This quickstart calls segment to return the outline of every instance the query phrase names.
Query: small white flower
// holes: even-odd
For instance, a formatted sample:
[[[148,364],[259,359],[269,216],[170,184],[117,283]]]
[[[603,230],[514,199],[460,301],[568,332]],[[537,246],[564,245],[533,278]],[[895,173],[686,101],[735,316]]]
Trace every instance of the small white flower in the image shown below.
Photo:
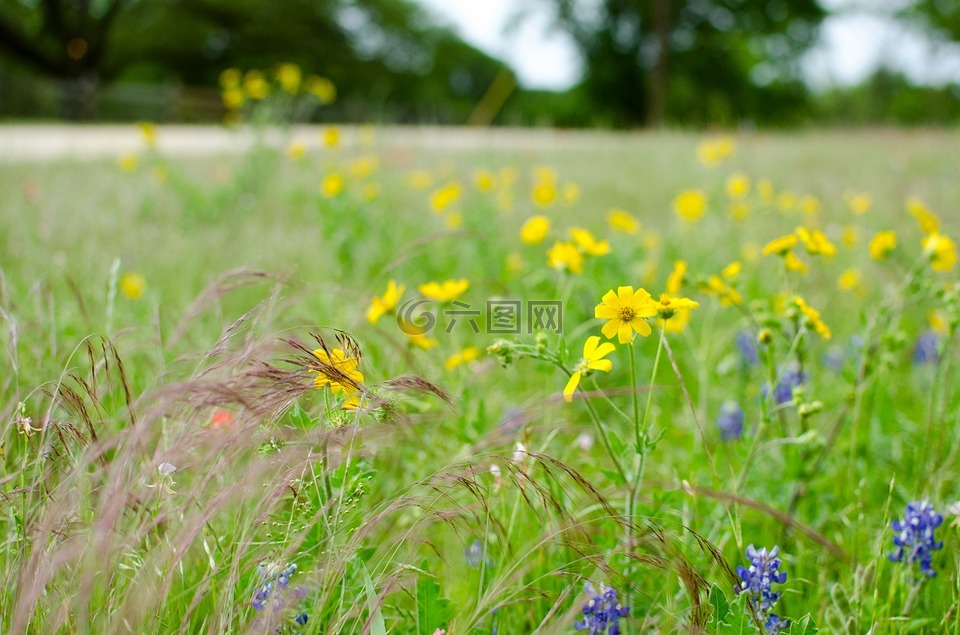
[[[580,434],[577,438],[576,443],[582,451],[589,452],[593,448],[594,444],[594,437],[590,434],[585,432]]]
[[[168,476],[178,470],[178,468],[172,464],[167,462],[163,462],[159,464],[158,469],[159,473],[163,476]]]

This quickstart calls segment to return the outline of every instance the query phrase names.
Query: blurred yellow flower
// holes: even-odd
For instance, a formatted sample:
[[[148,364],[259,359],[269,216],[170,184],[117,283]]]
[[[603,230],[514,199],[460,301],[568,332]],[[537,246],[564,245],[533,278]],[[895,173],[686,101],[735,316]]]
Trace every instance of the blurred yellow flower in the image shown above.
[[[496,176],[489,170],[477,170],[474,174],[474,183],[477,189],[482,192],[487,192],[493,189],[496,185]]]
[[[433,192],[431,199],[431,206],[434,212],[438,213],[442,213],[459,200],[461,193],[460,185],[456,183],[451,183]]]
[[[124,154],[119,158],[118,163],[121,170],[125,172],[132,172],[139,166],[139,157],[134,154]]]
[[[862,281],[862,277],[861,272],[857,269],[849,269],[841,273],[842,274],[838,277],[837,284],[838,288],[842,291],[849,292],[859,289]]]
[[[812,255],[822,255],[828,257],[834,257],[836,254],[836,248],[830,240],[819,230],[802,227],[796,228],[796,234],[804,244],[807,252]]]
[[[375,200],[380,196],[381,190],[379,183],[367,183],[361,190],[361,197],[364,202],[371,202]]]
[[[608,211],[607,217],[608,223],[613,230],[629,234],[635,234],[639,231],[640,225],[637,219],[623,209],[615,208]]]
[[[593,371],[609,372],[612,368],[612,361],[603,359],[615,350],[615,346],[608,342],[600,344],[601,338],[597,336],[591,336],[586,340],[583,350],[583,356],[574,368],[570,378],[565,386],[563,393],[564,399],[568,402],[572,402],[572,396],[579,384],[582,377],[587,376]]]
[[[677,295],[682,288],[685,282],[686,273],[688,268],[687,263],[683,260],[676,260],[672,271],[668,276],[666,283],[666,292],[670,295]]]
[[[765,205],[769,205],[774,202],[775,194],[775,189],[771,179],[764,178],[757,181],[757,192],[761,200]]]
[[[742,264],[738,261],[734,261],[729,264],[721,271],[721,275],[726,279],[730,280],[734,280],[738,277],[742,270]]]
[[[557,190],[554,183],[547,181],[542,181],[535,184],[532,190],[532,199],[535,205],[542,207],[547,206],[554,202],[557,196]]]
[[[661,235],[654,231],[647,231],[643,237],[643,244],[646,249],[650,251],[656,251],[661,247],[662,241]]]
[[[372,299],[366,315],[368,321],[372,324],[376,324],[383,315],[393,310],[401,298],[405,290],[405,285],[397,285],[396,280],[389,280],[386,290],[382,296],[376,296]]]
[[[751,242],[747,242],[742,245],[740,252],[741,258],[748,263],[755,263],[761,258],[761,248],[755,243]]]
[[[334,148],[339,146],[341,141],[341,136],[338,128],[330,126],[325,128],[321,134],[321,140],[324,146],[328,148]]]
[[[470,284],[467,279],[462,279],[458,280],[447,280],[441,283],[435,282],[429,282],[418,286],[420,293],[429,298],[437,301],[444,302],[453,301],[469,289]]]
[[[721,276],[715,274],[710,276],[707,280],[699,285],[699,290],[708,295],[716,296],[723,306],[740,305],[743,301],[741,294],[725,282]]]
[[[251,70],[246,73],[243,79],[243,90],[246,97],[253,100],[261,100],[267,97],[271,91],[268,83],[261,72],[256,70]]]
[[[361,146],[366,147],[373,146],[376,140],[376,128],[370,124],[364,124],[359,127],[358,134],[358,139]]]
[[[225,90],[224,90],[221,96],[224,106],[231,110],[237,110],[241,108],[245,102],[245,97],[242,91],[238,88],[230,88]]]
[[[483,351],[476,347],[467,347],[456,353],[448,358],[445,363],[445,367],[447,370],[451,370],[476,359],[480,357]]]
[[[937,309],[929,312],[928,319],[930,327],[937,335],[944,336],[948,335],[950,329],[948,315],[942,310]]]
[[[921,231],[925,234],[932,234],[939,231],[940,224],[939,219],[921,199],[913,197],[906,200],[906,206],[909,213],[916,217],[919,223]]]
[[[526,262],[521,254],[514,252],[508,255],[506,259],[506,267],[509,272],[515,274],[522,273],[526,268]]]
[[[507,188],[513,185],[519,179],[519,172],[516,167],[507,165],[501,168],[499,171],[497,179],[500,186],[504,188]]]
[[[796,205],[796,195],[791,191],[783,191],[776,197],[776,205],[780,212],[787,213],[792,212]]]
[[[957,262],[957,254],[956,247],[952,239],[945,235],[935,232],[929,234],[923,239],[922,244],[924,251],[930,258],[932,269],[936,271],[951,271]]]
[[[118,284],[120,292],[126,297],[132,300],[139,299],[145,291],[146,287],[146,281],[144,277],[137,273],[127,273],[121,277]]]
[[[291,94],[297,94],[300,88],[302,77],[301,71],[298,65],[291,63],[283,63],[278,66],[276,72],[276,78],[283,90]]]
[[[750,209],[749,203],[745,201],[733,201],[729,207],[729,215],[732,220],[740,220],[744,219],[749,215]]]
[[[763,247],[762,252],[763,256],[772,255],[784,256],[796,246],[799,240],[796,234],[790,234],[772,240]]]
[[[751,182],[748,176],[742,173],[736,173],[729,178],[726,183],[726,192],[730,198],[739,199],[744,198],[749,195],[751,187]]]
[[[860,229],[855,225],[848,224],[843,227],[841,231],[841,243],[848,248],[855,246],[859,239]]]
[[[408,338],[408,340],[412,345],[425,350],[429,350],[439,343],[436,339],[427,337],[426,335],[414,333],[415,334],[405,333]]]
[[[463,216],[462,212],[458,211],[453,211],[445,216],[444,223],[447,228],[453,230],[458,229],[462,226],[463,220]]]
[[[610,253],[610,247],[608,241],[604,240],[598,241],[588,230],[581,228],[570,228],[570,234],[576,244],[585,254],[596,257],[605,255]]]
[[[676,213],[685,220],[690,221],[697,221],[704,213],[706,208],[707,202],[706,196],[699,190],[687,190],[682,192],[674,199],[673,206]]]
[[[157,140],[158,130],[156,125],[150,122],[142,121],[137,123],[137,126],[143,140],[146,145],[151,148],[155,146]]]
[[[304,87],[307,92],[313,95],[323,104],[329,104],[335,101],[337,93],[335,85],[328,79],[320,76],[312,75],[304,82]]]
[[[573,205],[580,201],[582,193],[581,189],[579,185],[571,182],[563,184],[561,191],[562,198],[565,204],[569,205]]]
[[[807,265],[801,260],[791,251],[784,254],[784,263],[787,271],[791,271],[805,274],[809,271]]]
[[[522,242],[529,245],[536,245],[542,243],[548,234],[550,227],[550,221],[546,216],[536,215],[528,219],[521,228],[520,237]]]
[[[808,195],[801,198],[800,203],[801,211],[809,216],[817,216],[822,210],[822,203],[816,196]]]
[[[364,376],[357,370],[358,362],[354,357],[347,357],[343,350],[335,349],[329,353],[321,348],[313,351],[314,356],[319,360],[319,365],[310,369],[317,373],[313,383],[316,390],[320,390],[328,385],[333,395],[343,395],[347,397],[341,408],[346,410],[356,409],[360,402],[358,392],[360,385],[364,380]]]
[[[233,89],[239,87],[242,77],[240,70],[236,68],[229,68],[222,71],[219,76],[219,80],[220,86],[224,89]]]
[[[370,176],[377,168],[379,164],[379,160],[374,156],[362,156],[350,162],[349,169],[352,176],[358,178],[365,178]]]
[[[820,312],[809,305],[799,296],[794,296],[793,300],[794,304],[798,307],[809,322],[814,331],[825,340],[829,340],[832,334],[830,329],[822,320]]]
[[[658,309],[657,304],[646,290],[641,288],[634,292],[633,286],[619,286],[617,292],[610,290],[603,296],[601,304],[597,305],[595,309],[595,318],[607,320],[601,330],[602,334],[609,339],[616,336],[621,344],[628,344],[632,339],[634,331],[644,337],[649,336],[652,330],[646,319],[657,315]]]
[[[687,311],[698,308],[700,304],[687,298],[677,297],[672,297],[666,293],[662,293],[656,305],[657,313],[658,317],[663,320],[668,320],[674,316],[678,311]]]
[[[707,167],[713,167],[720,164],[726,159],[732,157],[735,153],[735,144],[732,138],[726,136],[713,139],[705,139],[698,145],[697,152],[697,157],[702,164]]]
[[[891,230],[878,232],[872,239],[869,244],[869,251],[872,258],[878,260],[886,258],[897,246],[897,237],[895,232]]]
[[[408,186],[413,189],[422,190],[428,189],[433,183],[433,178],[431,174],[428,170],[418,170],[408,175],[407,182]]]
[[[332,173],[325,176],[321,185],[321,192],[325,198],[333,198],[339,196],[342,192],[344,188],[344,179],[339,173]]]
[[[512,193],[508,190],[505,189],[498,192],[497,197],[497,209],[503,214],[511,213],[514,209],[514,202]]]
[[[848,200],[848,204],[852,212],[857,215],[865,214],[872,208],[872,197],[866,193],[858,193],[851,196]]]
[[[556,241],[553,246],[547,252],[547,261],[549,267],[559,270],[565,269],[574,274],[582,274],[583,268],[584,256],[576,246],[571,242]]]
[[[307,153],[307,147],[305,143],[298,140],[294,140],[287,146],[286,153],[288,157],[294,160],[302,158]]]

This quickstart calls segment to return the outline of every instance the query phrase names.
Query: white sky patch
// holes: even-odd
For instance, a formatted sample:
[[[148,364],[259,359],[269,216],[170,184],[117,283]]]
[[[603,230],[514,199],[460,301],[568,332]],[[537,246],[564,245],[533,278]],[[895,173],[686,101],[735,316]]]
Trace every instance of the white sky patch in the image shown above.
[[[813,89],[858,84],[883,65],[903,72],[914,82],[936,85],[960,81],[960,44],[935,43],[915,28],[900,24],[888,14],[898,5],[896,0],[872,14],[854,11],[842,12],[848,4],[841,0],[824,3],[842,11],[825,19],[821,29],[821,40],[802,60],[805,74]],[[550,14],[545,3],[538,6],[530,0],[419,0],[440,21],[451,25],[466,41],[509,64],[517,73],[522,85],[532,89],[564,90],[576,84],[582,75],[583,65],[573,40],[560,30],[552,27]],[[517,26],[515,19],[522,9],[527,12]]]

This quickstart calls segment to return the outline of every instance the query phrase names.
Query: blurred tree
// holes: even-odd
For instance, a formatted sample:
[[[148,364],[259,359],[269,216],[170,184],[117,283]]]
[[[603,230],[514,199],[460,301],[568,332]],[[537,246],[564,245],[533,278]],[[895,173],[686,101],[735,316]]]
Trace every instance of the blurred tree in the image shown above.
[[[960,41],[960,3],[956,0],[915,0],[902,13],[908,17],[919,18],[925,25],[931,27],[952,40]]]
[[[772,123],[803,110],[806,89],[800,78],[799,55],[812,44],[825,13],[817,0],[540,0],[554,7],[557,25],[569,33],[578,45],[586,68],[582,88],[599,111],[607,114],[613,124],[659,124],[669,120],[687,123],[732,123],[742,117]]]

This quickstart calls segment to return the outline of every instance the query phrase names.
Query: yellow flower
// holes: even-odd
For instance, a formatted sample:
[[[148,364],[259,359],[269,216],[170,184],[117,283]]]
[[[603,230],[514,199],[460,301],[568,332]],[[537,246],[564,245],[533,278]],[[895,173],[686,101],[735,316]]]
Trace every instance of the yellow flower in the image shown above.
[[[334,102],[337,94],[335,85],[328,79],[320,76],[312,75],[304,82],[304,87],[307,92],[313,95],[323,104],[329,104]]]
[[[260,71],[252,70],[247,72],[243,79],[243,90],[246,96],[253,100],[261,100],[267,97],[270,91],[269,85]]]
[[[497,199],[497,209],[503,214],[511,213],[514,209],[514,202],[512,193],[508,190],[505,189],[498,192]]]
[[[706,208],[707,200],[704,194],[698,190],[687,190],[682,192],[674,199],[673,206],[676,213],[685,220],[690,221],[697,221],[704,213]]]
[[[643,237],[643,244],[645,248],[650,251],[658,250],[662,244],[662,238],[660,234],[654,231],[648,231]]]
[[[683,260],[676,260],[674,263],[674,269],[669,275],[666,281],[666,289],[668,294],[675,295],[679,293],[685,281],[686,272],[688,268],[687,263]]]
[[[474,183],[477,189],[482,192],[487,192],[493,189],[496,184],[496,177],[490,170],[479,170],[474,173]]]
[[[583,268],[584,256],[572,242],[555,241],[554,246],[547,251],[548,266],[552,268],[560,270],[565,269],[575,274],[582,274]]]
[[[568,205],[573,205],[580,201],[582,193],[581,189],[579,185],[571,182],[563,184],[561,192],[564,203]]]
[[[476,347],[467,347],[447,359],[445,363],[445,369],[450,370],[479,358],[483,351]]]
[[[764,177],[757,182],[757,192],[762,202],[767,205],[773,203],[775,194],[774,186],[771,180]]]
[[[514,252],[509,254],[506,259],[506,267],[508,271],[515,274],[522,273],[526,268],[526,264],[522,255]]]
[[[500,186],[506,188],[511,186],[516,182],[519,177],[519,172],[516,167],[507,165],[501,168],[498,174],[498,179]]]
[[[118,163],[122,171],[129,172],[135,171],[139,164],[139,157],[134,154],[124,154],[119,158]]]
[[[744,219],[749,215],[750,207],[746,201],[735,201],[729,205],[729,215],[732,220],[740,220]]]
[[[326,386],[330,388],[332,394],[347,396],[341,408],[347,410],[354,409],[358,406],[360,401],[358,393],[361,384],[364,380],[364,376],[357,370],[358,362],[354,357],[347,357],[343,350],[335,349],[330,353],[321,348],[313,351],[314,356],[321,362],[316,368],[310,368],[317,374],[313,382],[315,389],[320,390]]]
[[[298,65],[291,63],[283,63],[278,66],[276,72],[276,77],[283,90],[291,94],[297,94],[301,84],[302,76],[301,71]]]
[[[886,258],[897,246],[897,237],[895,232],[891,230],[878,232],[871,240],[869,244],[869,251],[872,258],[878,260]]]
[[[761,248],[755,243],[751,242],[747,242],[742,245],[740,253],[742,259],[751,264],[757,262],[761,256]]]
[[[720,137],[715,139],[708,139],[704,140],[698,145],[697,152],[697,157],[702,164],[707,167],[713,167],[720,164],[724,160],[735,154],[735,145],[733,139],[729,137]]]
[[[861,272],[857,269],[848,269],[839,276],[837,283],[838,288],[842,291],[850,292],[859,289],[861,284],[862,278]]]
[[[852,212],[857,215],[866,214],[870,209],[872,205],[872,199],[870,195],[866,193],[859,193],[849,197],[848,204]]]
[[[748,176],[742,173],[736,173],[727,180],[726,187],[727,194],[731,198],[737,199],[744,198],[750,194],[751,182]]]
[[[841,241],[843,245],[849,248],[855,246],[859,239],[859,229],[857,226],[848,224],[843,227],[841,233]]]
[[[374,156],[365,156],[353,160],[350,164],[350,172],[353,177],[360,178],[365,178],[371,175],[378,167],[378,159]]]
[[[557,192],[556,185],[552,182],[546,181],[542,181],[535,184],[531,193],[533,202],[538,206],[543,207],[547,206],[554,202],[557,196]]]
[[[784,256],[794,248],[799,240],[796,234],[790,234],[775,239],[766,244],[762,250],[762,255],[775,255]]]
[[[238,68],[229,68],[222,71],[219,76],[219,82],[222,88],[227,89],[235,88],[239,87],[242,76]]]
[[[564,399],[568,402],[572,402],[572,396],[582,377],[587,376],[593,371],[609,372],[612,368],[612,361],[603,359],[615,349],[614,345],[608,342],[600,344],[601,338],[597,336],[591,336],[584,343],[583,356],[576,366],[563,391]]]
[[[366,202],[371,202],[375,200],[380,196],[381,189],[378,183],[367,183],[361,190],[361,198]]]
[[[776,203],[780,212],[785,213],[791,212],[796,207],[796,195],[790,191],[783,191],[777,196]]]
[[[729,280],[734,280],[738,277],[742,270],[742,264],[738,261],[734,261],[729,264],[721,271],[721,275],[725,278]]]
[[[144,277],[137,273],[127,273],[120,278],[119,283],[119,289],[123,295],[130,299],[135,300],[142,296],[146,288],[146,281]]]
[[[928,235],[923,239],[922,244],[924,251],[930,258],[932,269],[936,271],[950,271],[955,265],[957,261],[957,254],[956,247],[952,239],[945,235],[935,232]]]
[[[149,147],[155,146],[157,138],[157,126],[150,122],[141,121],[137,123],[137,125],[145,144]]]
[[[651,333],[651,327],[645,319],[657,315],[658,310],[657,305],[646,290],[640,288],[635,293],[632,286],[620,286],[616,293],[612,290],[608,291],[602,298],[602,303],[595,308],[595,318],[608,320],[601,329],[604,336],[611,340],[616,335],[622,345],[630,342],[634,331],[645,337]]]
[[[806,274],[808,270],[808,266],[791,251],[786,253],[784,257],[784,261],[787,271],[792,271]]]
[[[713,274],[706,281],[699,286],[699,290],[704,293],[718,297],[722,306],[740,305],[743,301],[741,294],[735,289],[730,286],[719,275]]]
[[[463,214],[457,210],[446,215],[445,220],[445,224],[448,229],[458,229],[462,226],[463,218]]]
[[[460,185],[456,183],[451,183],[433,192],[431,199],[431,207],[435,213],[442,213],[459,200],[461,193]]]
[[[307,147],[304,142],[295,140],[288,145],[286,152],[288,157],[295,160],[302,158],[307,153]]]
[[[546,216],[539,215],[530,217],[523,225],[520,232],[520,237],[522,242],[529,245],[536,245],[541,243],[545,240],[550,228],[550,221]]]
[[[331,173],[324,177],[321,186],[321,191],[324,197],[329,198],[333,198],[341,194],[344,188],[344,179],[339,173]]]
[[[358,133],[358,139],[361,146],[368,147],[373,146],[376,140],[376,128],[370,124],[364,124],[360,126]]]
[[[684,310],[688,311],[694,309],[699,308],[699,303],[686,298],[675,298],[666,293],[662,293],[656,306],[658,316],[664,320],[668,320],[678,312]]]
[[[245,102],[245,98],[243,92],[238,88],[229,88],[231,89],[224,90],[221,96],[224,106],[231,110],[237,110],[242,107]]]
[[[436,339],[427,337],[423,334],[412,333],[405,333],[409,341],[412,345],[425,350],[431,349],[439,343]]]
[[[405,285],[397,285],[394,280],[389,280],[385,293],[381,296],[375,296],[372,300],[367,312],[367,319],[372,324],[376,324],[381,317],[395,308],[405,290]]]
[[[616,208],[609,210],[607,217],[608,223],[613,230],[629,234],[636,234],[639,230],[640,226],[638,221],[629,213],[621,209]]]
[[[941,310],[934,310],[929,313],[928,318],[930,328],[938,335],[942,337],[949,334],[949,322],[947,314]]]
[[[340,145],[341,139],[340,131],[335,127],[326,127],[321,134],[321,140],[324,146],[330,148],[334,148]]]
[[[430,187],[433,183],[433,179],[431,173],[427,170],[419,170],[410,174],[407,179],[407,185],[413,189],[424,190]]]
[[[796,234],[804,244],[808,253],[812,255],[823,255],[827,257],[832,257],[836,255],[836,248],[824,234],[819,230],[810,230],[804,227],[797,227]]]
[[[812,216],[818,215],[822,209],[822,205],[819,199],[814,196],[808,195],[801,198],[800,203],[801,210],[806,214]]]
[[[794,304],[798,307],[810,323],[815,332],[825,340],[829,340],[832,334],[830,329],[822,320],[820,312],[809,305],[799,296],[795,296],[793,299]]]
[[[939,231],[940,224],[939,219],[921,199],[915,197],[907,199],[906,204],[908,212],[917,218],[921,231],[925,234],[933,234]]]
[[[470,284],[468,280],[464,279],[458,280],[447,280],[441,283],[435,282],[430,282],[419,285],[418,290],[425,296],[436,301],[443,302],[453,301],[469,289]]]
[[[604,240],[597,241],[595,237],[587,230],[582,228],[571,228],[570,231],[571,236],[579,248],[587,255],[598,257],[610,253],[610,247],[608,241]]]

